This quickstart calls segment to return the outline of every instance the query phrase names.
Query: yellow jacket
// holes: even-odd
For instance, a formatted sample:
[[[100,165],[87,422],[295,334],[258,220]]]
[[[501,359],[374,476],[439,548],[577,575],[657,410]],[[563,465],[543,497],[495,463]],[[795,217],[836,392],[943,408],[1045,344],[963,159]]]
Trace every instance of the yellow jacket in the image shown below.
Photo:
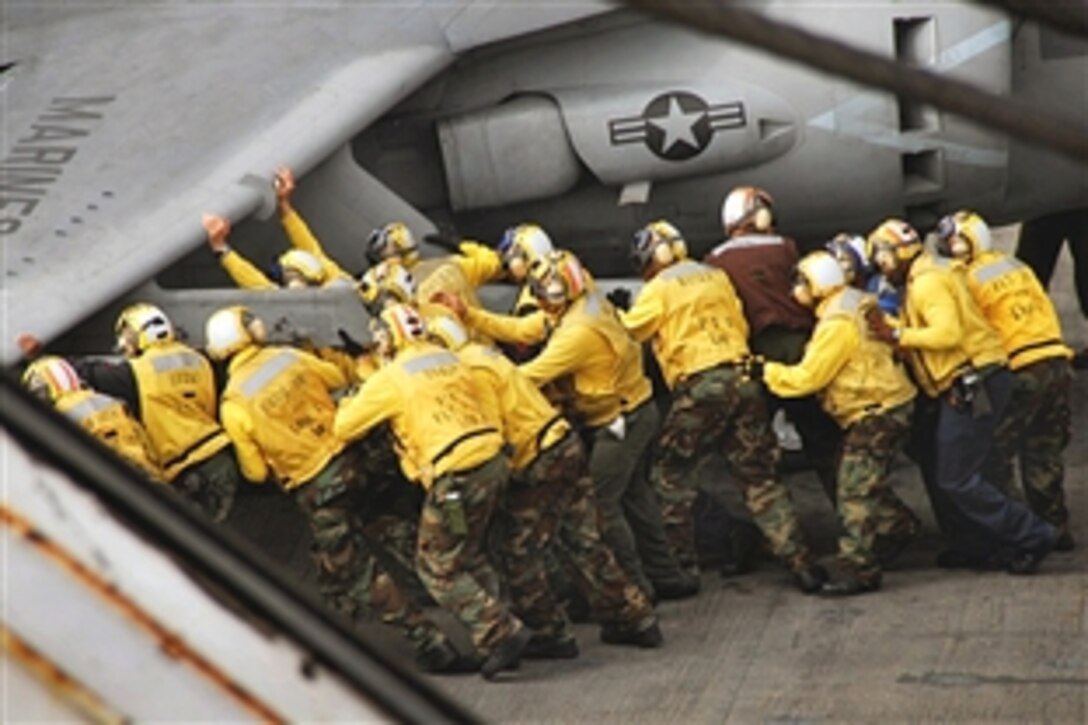
[[[325,277],[324,286],[334,283],[349,283],[354,285],[354,278],[326,254],[323,248],[301,216],[293,208],[281,215],[281,222],[290,241],[295,248],[311,253],[320,261]]]
[[[764,370],[766,383],[771,392],[782,397],[799,397],[819,393],[824,408],[844,429],[867,414],[893,409],[915,398],[916,389],[902,366],[895,361],[891,347],[868,336],[865,310],[877,304],[876,298],[855,288],[844,288],[821,301],[816,310],[817,323],[800,362],[793,366],[769,361]]]
[[[748,326],[739,297],[727,275],[719,269],[690,260],[683,260],[662,270],[643,286],[628,312],[619,312],[620,320],[635,340],[641,342],[652,339],[652,346],[666,383],[671,388],[688,376],[724,363],[739,361],[748,354]]]
[[[56,409],[74,422],[129,463],[154,480],[162,482],[163,478],[155,457],[151,443],[144,428],[131,414],[125,404],[117,399],[89,389],[84,389],[65,394],[56,401]]]
[[[496,281],[502,277],[504,273],[502,259],[497,251],[480,243],[466,240],[461,242],[458,247],[460,253],[449,258],[461,271],[470,286],[474,289],[488,282]]]
[[[513,363],[500,352],[492,347],[470,342],[458,351],[457,355],[469,366],[481,371],[492,379],[492,384],[498,392],[499,409],[502,417],[504,437],[513,449],[511,464],[515,472],[524,469],[535,460],[538,455],[562,439],[570,429],[570,425],[548,401],[537,387],[521,373]]]
[[[186,468],[206,460],[231,443],[217,418],[217,397],[213,369],[206,358],[181,342],[169,342],[154,345],[129,362],[136,380],[141,418],[167,481],[171,481]]]
[[[228,366],[228,382],[222,397],[221,416],[224,427],[234,444],[241,472],[249,480],[256,483],[264,482],[271,472],[286,491],[310,482],[343,448],[341,441],[332,434],[335,405],[329,392],[343,387],[348,383],[341,371],[333,364],[297,349],[277,346],[261,347],[252,346],[236,354]]]
[[[1060,321],[1051,300],[1031,269],[1019,260],[1003,252],[991,251],[977,255],[965,269],[968,288],[987,320],[996,331],[1009,360],[1009,368],[1016,370],[1043,359],[1058,357],[1071,359],[1074,351],[1063,343]]]
[[[924,254],[916,259],[909,271],[903,308],[900,346],[908,350],[915,381],[930,397],[936,397],[948,389],[965,366],[969,364],[977,368],[994,363],[1005,364],[1006,357],[997,336],[970,295],[962,273],[956,271],[950,261]]]
[[[228,249],[225,253],[219,256],[220,263],[236,285],[244,289],[259,290],[272,290],[281,288],[271,280],[260,270],[242,255],[232,249]]]
[[[563,314],[544,348],[538,356],[520,368],[538,387],[569,374],[574,388],[574,406],[584,418],[587,425],[595,427],[609,424],[620,414],[634,409],[650,398],[653,387],[643,371],[642,348],[627,333],[611,304],[599,292],[591,291],[576,300]],[[529,318],[507,318],[515,323]]]
[[[534,345],[542,342],[548,338],[556,323],[555,319],[543,310],[537,310],[527,315],[518,317],[493,313],[481,307],[470,307],[466,309],[465,323],[473,330],[489,338],[504,342],[526,345]]]
[[[355,395],[341,402],[335,417],[334,433],[343,442],[360,439],[381,422],[389,420],[398,443],[398,454],[405,476],[429,489],[435,479],[447,473],[471,469],[484,463],[500,453],[503,445],[502,424],[494,391],[470,368],[449,351],[427,342],[413,342],[404,347],[392,360],[372,375]]]
[[[293,246],[314,255],[321,263],[324,274],[324,281],[321,287],[334,286],[354,286],[354,278],[326,255],[320,244],[300,216],[292,210],[282,216],[281,220]],[[276,284],[251,262],[233,249],[229,249],[219,257],[221,265],[237,286],[244,289],[263,290],[281,289],[280,285]]]
[[[417,296],[420,304],[430,304],[430,299],[437,291],[460,295],[469,305],[479,306],[475,290],[482,285],[501,275],[501,260],[495,252],[475,242],[465,241],[460,244],[461,253],[437,258],[422,260],[412,269],[417,285]]]

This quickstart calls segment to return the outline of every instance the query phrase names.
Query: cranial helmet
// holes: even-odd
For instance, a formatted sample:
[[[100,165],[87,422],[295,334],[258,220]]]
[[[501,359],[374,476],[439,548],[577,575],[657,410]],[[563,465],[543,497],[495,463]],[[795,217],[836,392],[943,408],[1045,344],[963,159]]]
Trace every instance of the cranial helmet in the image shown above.
[[[22,383],[33,395],[52,404],[65,394],[82,388],[82,383],[75,369],[65,359],[54,356],[44,356],[31,363],[22,375]]]
[[[908,223],[900,219],[889,218],[869,234],[866,245],[869,258],[886,273],[888,269],[897,267],[917,256],[923,249],[922,241],[917,231]]]
[[[209,356],[216,360],[225,360],[249,346],[263,344],[266,338],[266,328],[262,320],[254,315],[248,308],[239,305],[224,308],[217,311],[208,318],[205,328],[206,350]]]
[[[810,306],[846,285],[846,279],[841,265],[829,252],[818,250],[808,254],[798,262],[793,289],[793,297],[804,306]]]
[[[587,287],[586,274],[579,260],[572,254],[564,250],[549,253],[540,264],[530,271],[529,283],[534,294],[544,307],[555,310],[564,307],[585,294]]]
[[[439,314],[428,318],[426,325],[428,333],[445,347],[450,350],[457,351],[469,342],[468,332],[459,320],[447,314]]]
[[[387,303],[413,303],[417,293],[414,277],[404,265],[395,259],[389,259],[371,267],[361,276],[358,286],[359,294],[368,311],[376,316]]]
[[[386,355],[399,350],[412,341],[422,339],[426,333],[426,328],[418,311],[412,306],[408,304],[392,304],[384,308],[377,318],[372,319],[371,330],[380,350]]]
[[[678,229],[667,221],[659,220],[648,224],[634,234],[630,256],[635,271],[644,274],[658,270],[686,258],[688,254],[686,244]]]
[[[554,246],[549,236],[538,224],[524,223],[507,229],[498,247],[498,251],[502,258],[507,274],[516,281],[525,280],[533,267],[554,250]]]
[[[866,240],[859,235],[852,235],[845,233],[840,233],[827,243],[826,248],[838,262],[842,268],[848,284],[855,284],[862,282],[872,274],[872,266],[866,252]]]
[[[410,229],[403,222],[391,222],[372,232],[369,237],[366,244],[366,257],[371,265],[377,264],[384,260],[392,258],[398,258],[402,264],[409,268],[415,265],[419,260],[419,252],[417,243]]]
[[[973,211],[961,210],[952,215],[945,216],[939,222],[937,228],[937,251],[944,256],[971,259],[980,253],[992,250],[992,239],[989,227],[982,217]]]
[[[127,357],[135,357],[153,345],[169,342],[175,340],[175,331],[169,319],[163,311],[156,306],[144,303],[138,303],[126,307],[120,314],[115,324],[115,332],[118,349]]]
[[[285,278],[291,273],[304,286],[320,286],[325,280],[325,271],[319,259],[311,253],[300,249],[291,249],[279,257],[279,264],[284,273]],[[291,281],[285,279],[288,286],[292,286]]]
[[[773,199],[768,192],[757,187],[743,186],[734,189],[729,193],[723,203],[721,214],[722,223],[726,234],[730,236],[744,231],[767,232],[773,230]]]

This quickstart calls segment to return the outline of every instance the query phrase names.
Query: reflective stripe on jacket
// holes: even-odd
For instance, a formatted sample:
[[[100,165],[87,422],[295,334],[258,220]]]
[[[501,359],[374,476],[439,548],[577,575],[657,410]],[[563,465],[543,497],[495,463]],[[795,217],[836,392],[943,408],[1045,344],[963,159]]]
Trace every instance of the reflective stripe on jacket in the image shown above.
[[[342,403],[336,415],[335,433],[341,440],[350,441],[361,438],[381,422],[389,420],[397,440],[402,469],[407,477],[429,488],[433,480],[447,473],[471,469],[488,461],[501,451],[503,443],[502,424],[495,395],[471,368],[449,351],[427,342],[413,342],[400,351],[392,360],[372,375],[355,395]]]
[[[1005,253],[993,251],[978,255],[966,268],[968,288],[988,321],[996,331],[1009,360],[1009,369],[1016,370],[1035,362],[1052,357],[1072,358],[1073,350],[1063,343],[1060,321],[1051,300],[1031,269],[1021,261]]]
[[[895,408],[915,398],[916,389],[903,367],[895,360],[891,346],[870,337],[864,314],[869,307],[878,305],[877,298],[854,288],[844,288],[827,297],[817,308],[817,324],[812,337],[806,346],[803,359],[795,365],[768,362],[765,367],[765,378],[768,388],[777,395],[784,397],[799,397],[818,393],[825,409],[844,428],[868,414]]]
[[[284,488],[289,490],[309,481],[324,469],[330,460],[342,450],[343,445],[333,434],[334,402],[329,391],[343,386],[347,382],[337,367],[300,350],[274,346],[265,348],[249,348],[237,354],[229,366],[229,380],[222,399],[223,424],[234,443],[242,473],[248,480],[259,482],[266,479],[269,468]]]
[[[171,342],[152,346],[129,362],[137,382],[141,418],[167,482],[192,465],[205,461],[228,445],[229,441],[218,420],[214,373],[207,359],[181,342]]]
[[[57,410],[75,422],[94,437],[114,451],[121,457],[153,479],[162,480],[162,475],[146,432],[121,400],[90,390],[79,390],[64,395],[56,403]]]
[[[666,383],[671,388],[684,378],[723,363],[739,361],[748,354],[748,327],[739,298],[729,278],[722,270],[690,260],[684,260],[663,269],[641,289],[630,310],[620,314],[620,319],[636,341],[652,340],[652,346]]]
[[[904,324],[899,342],[901,346],[909,350],[909,357],[916,383],[931,397],[936,397],[948,389],[966,366],[982,367],[993,363],[1006,364],[1006,356],[995,331],[986,320],[967,288],[963,275],[954,269],[951,261],[924,254],[914,261],[908,275],[902,318]]]

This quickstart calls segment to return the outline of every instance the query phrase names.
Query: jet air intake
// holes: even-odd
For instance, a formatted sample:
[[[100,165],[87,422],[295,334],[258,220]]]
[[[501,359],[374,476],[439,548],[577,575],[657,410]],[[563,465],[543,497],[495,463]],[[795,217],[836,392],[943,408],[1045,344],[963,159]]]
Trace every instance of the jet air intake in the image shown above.
[[[557,196],[573,188],[582,174],[582,167],[571,145],[560,110],[554,101],[544,96],[523,96],[491,108],[439,121],[437,127],[451,209],[455,211],[473,210]]]

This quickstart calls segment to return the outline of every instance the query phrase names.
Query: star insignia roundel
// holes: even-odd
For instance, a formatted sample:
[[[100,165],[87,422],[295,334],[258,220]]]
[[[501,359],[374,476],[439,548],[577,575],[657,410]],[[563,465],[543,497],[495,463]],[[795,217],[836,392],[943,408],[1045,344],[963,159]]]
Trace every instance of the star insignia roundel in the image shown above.
[[[715,132],[731,128],[740,128],[746,125],[744,109],[742,102],[736,102],[711,106],[701,96],[685,91],[672,91],[658,95],[650,100],[639,116],[609,120],[610,141],[614,145],[642,142],[655,156],[670,161],[683,161],[697,156],[709,146]]]

